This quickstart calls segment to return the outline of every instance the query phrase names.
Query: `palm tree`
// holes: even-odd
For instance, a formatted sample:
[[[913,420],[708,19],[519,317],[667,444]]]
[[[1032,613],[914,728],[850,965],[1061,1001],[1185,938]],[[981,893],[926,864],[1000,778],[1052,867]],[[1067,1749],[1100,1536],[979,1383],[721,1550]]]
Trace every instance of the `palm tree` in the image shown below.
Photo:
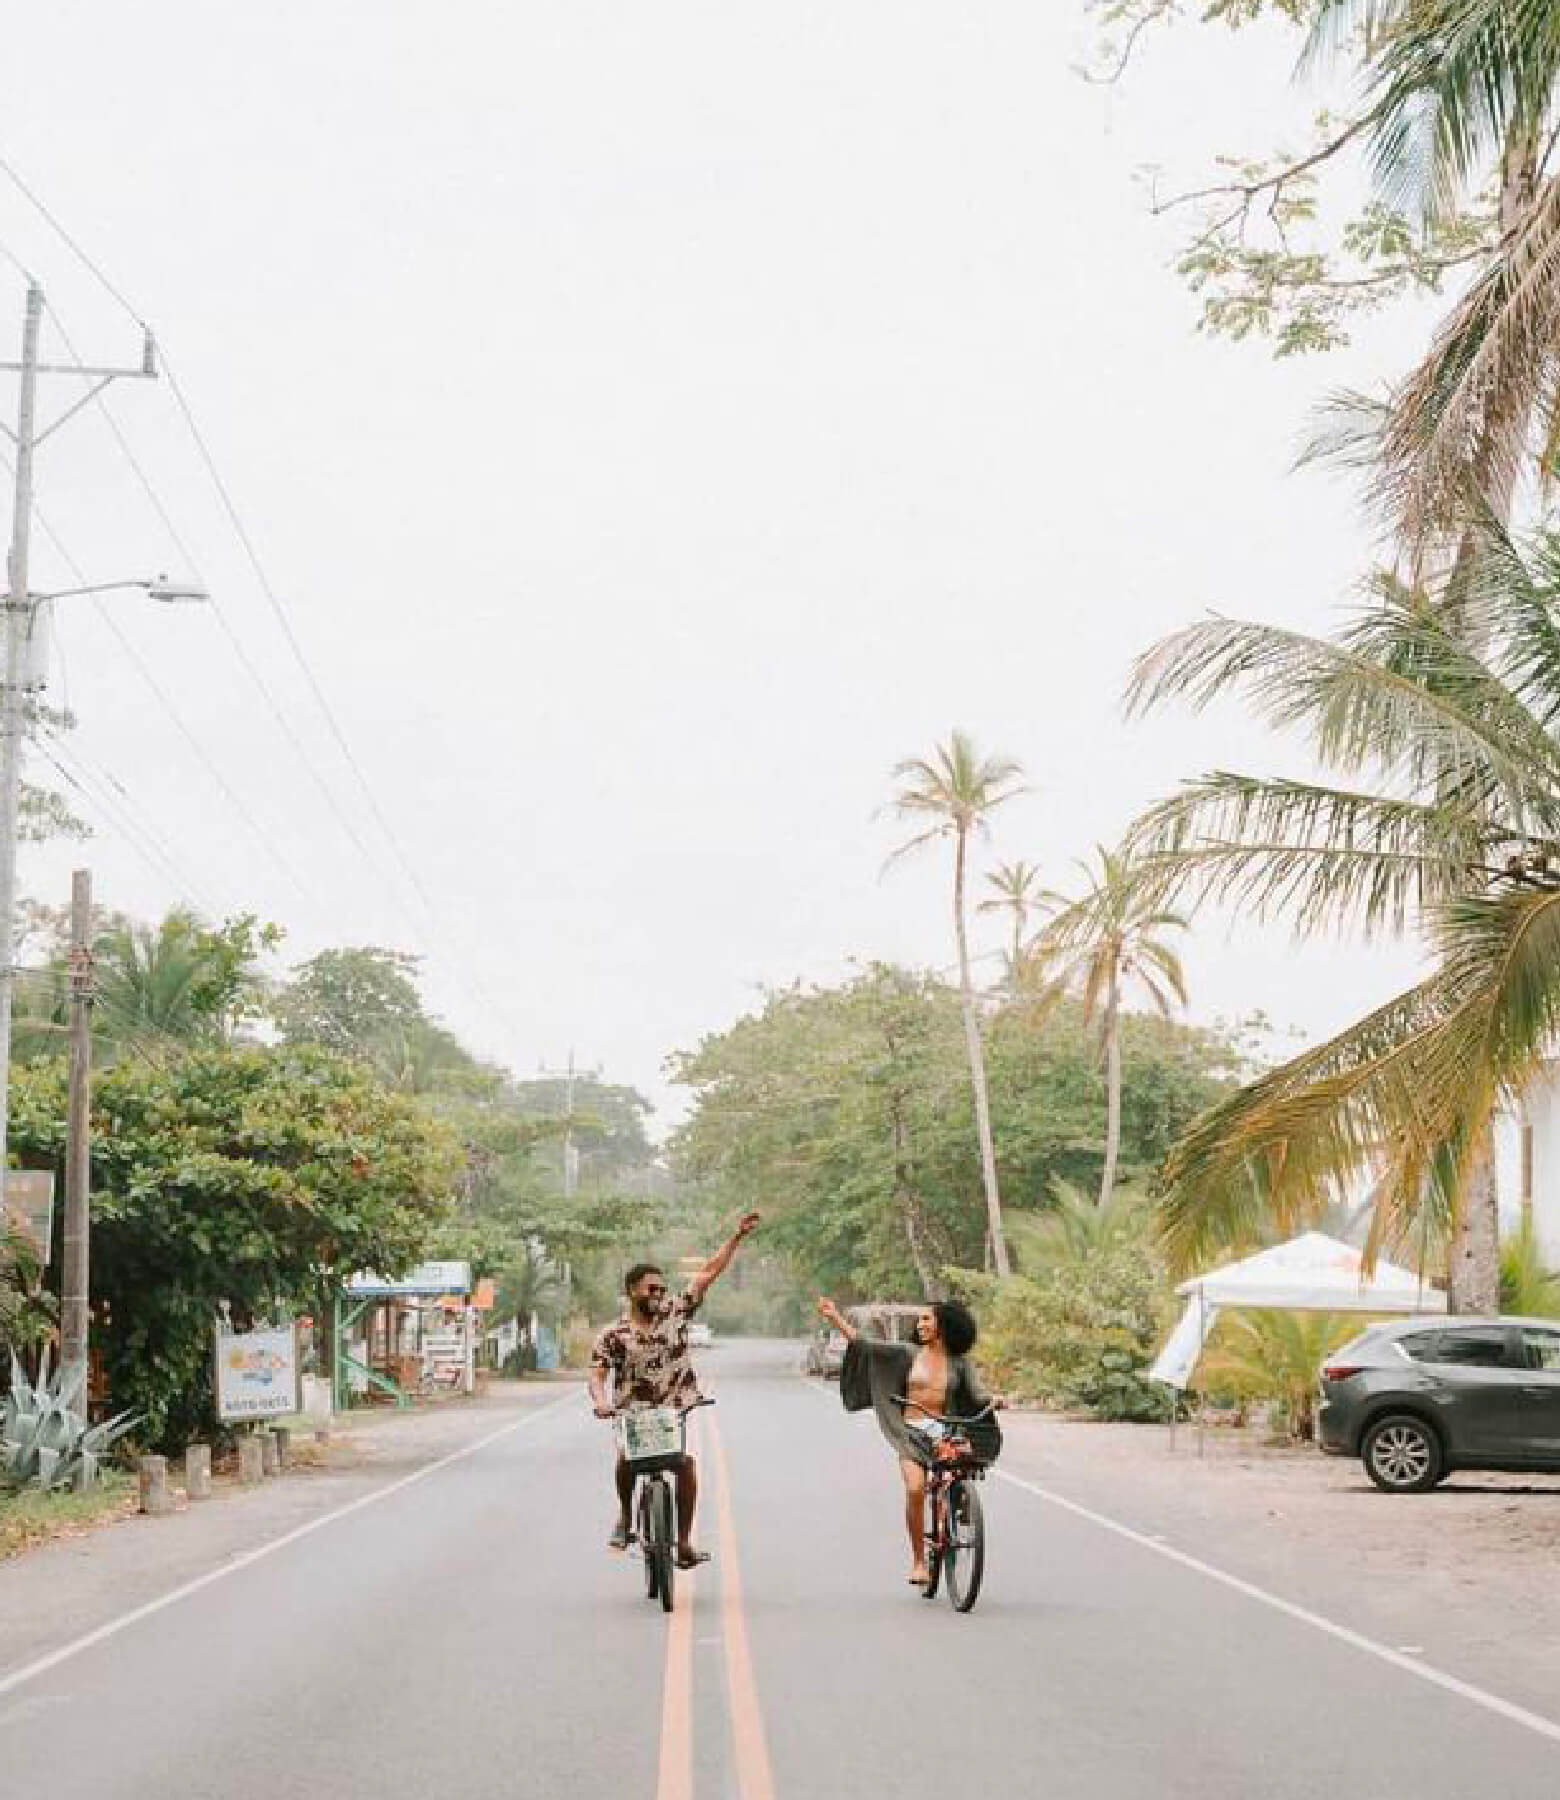
[[[1168,1019],[1173,1001],[1186,1004],[1186,985],[1180,958],[1163,940],[1163,932],[1185,929],[1186,920],[1161,905],[1153,884],[1143,881],[1126,853],[1100,848],[1098,870],[1081,865],[1088,890],[1076,900],[1052,893],[1043,897],[1053,912],[1032,953],[1042,979],[1079,990],[1086,1024],[1097,1024],[1106,1071],[1107,1129],[1098,1205],[1104,1208],[1114,1189],[1120,1150],[1122,1089],[1121,1010],[1124,998],[1137,991]]]
[[[993,1265],[998,1276],[1009,1275],[1011,1267],[1004,1235],[982,1044],[970,968],[966,911],[967,860],[970,836],[987,831],[990,813],[1023,791],[1021,765],[1006,757],[981,757],[967,734],[955,730],[946,744],[936,746],[930,758],[905,759],[895,766],[892,778],[900,784],[890,805],[902,817],[926,826],[893,853],[891,862],[934,840],[952,840],[954,851],[953,910],[967,1051],[970,1067]]]
[[[1005,912],[1011,915],[1011,941],[1008,956],[1008,977],[1010,985],[1017,987],[1024,937],[1029,918],[1038,901],[1039,868],[1022,860],[1013,863],[1002,863],[988,874],[986,883],[991,895],[979,903],[977,909],[981,913]]]
[[[1552,350],[1560,334],[1560,173],[1556,173],[1556,117],[1560,96],[1560,16],[1550,0],[1325,0],[1317,10],[1312,49],[1363,44],[1369,93],[1362,123],[1379,193],[1390,207],[1424,219],[1456,217],[1493,187],[1497,198],[1494,245],[1486,263],[1440,328],[1430,351],[1395,394],[1385,412],[1376,492],[1416,561],[1446,537],[1459,542],[1468,491],[1504,519],[1537,445],[1550,463],[1560,437],[1560,365]]]
[[[1370,1247],[1416,1243],[1429,1222],[1442,1232],[1467,1223],[1449,1272],[1454,1310],[1494,1310],[1498,1302],[1491,1126],[1498,1104],[1517,1098],[1560,1031],[1560,534],[1541,533],[1522,551],[1488,514],[1471,529],[1456,571],[1458,613],[1449,616],[1444,596],[1383,579],[1338,637],[1324,638],[1218,618],[1171,637],[1141,660],[1131,694],[1138,709],[1178,695],[1198,706],[1238,688],[1272,724],[1305,729],[1328,779],[1318,782],[1215,773],[1188,784],[1141,820],[1129,840],[1165,905],[1179,896],[1230,903],[1262,917],[1285,913],[1304,934],[1357,925],[1369,933],[1419,931],[1433,959],[1426,977],[1336,1036],[1253,1081],[1199,1119],[1170,1156],[1161,1221],[1177,1261],[1256,1235],[1270,1219],[1291,1230],[1364,1175],[1373,1181]]]
[[[565,1284],[561,1273],[535,1242],[527,1243],[524,1254],[507,1269],[501,1280],[499,1299],[500,1314],[514,1320],[518,1330],[517,1353],[521,1369],[529,1366],[534,1356],[533,1329],[535,1323],[550,1323],[560,1316],[565,1299]]]

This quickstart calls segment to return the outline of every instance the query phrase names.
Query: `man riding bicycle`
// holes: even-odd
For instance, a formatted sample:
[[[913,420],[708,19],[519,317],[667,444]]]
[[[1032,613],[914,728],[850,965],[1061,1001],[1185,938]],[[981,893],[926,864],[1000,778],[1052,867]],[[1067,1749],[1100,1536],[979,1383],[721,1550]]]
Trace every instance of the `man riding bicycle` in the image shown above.
[[[758,1227],[759,1215],[751,1212],[743,1217],[732,1235],[695,1275],[682,1295],[671,1299],[662,1269],[652,1263],[634,1264],[625,1277],[626,1304],[622,1315],[598,1334],[592,1351],[589,1390],[596,1417],[610,1420],[621,1410],[644,1407],[689,1407],[701,1398],[688,1342],[688,1326],[711,1284],[724,1273],[742,1242]],[[688,1570],[709,1559],[692,1546],[691,1533],[697,1500],[697,1469],[692,1455],[684,1455],[676,1473],[678,1529],[677,1567]],[[634,1473],[620,1454],[616,1466],[618,1517],[609,1539],[609,1549],[624,1552],[632,1538],[631,1519]]]

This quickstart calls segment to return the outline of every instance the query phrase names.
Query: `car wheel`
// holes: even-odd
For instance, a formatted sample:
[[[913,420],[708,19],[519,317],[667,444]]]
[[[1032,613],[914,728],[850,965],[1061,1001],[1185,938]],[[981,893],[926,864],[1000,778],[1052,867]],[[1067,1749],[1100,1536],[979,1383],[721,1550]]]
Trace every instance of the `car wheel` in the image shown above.
[[[1435,1487],[1446,1474],[1444,1453],[1436,1429],[1414,1415],[1388,1415],[1370,1427],[1360,1451],[1366,1472],[1378,1488],[1391,1493],[1422,1493]]]

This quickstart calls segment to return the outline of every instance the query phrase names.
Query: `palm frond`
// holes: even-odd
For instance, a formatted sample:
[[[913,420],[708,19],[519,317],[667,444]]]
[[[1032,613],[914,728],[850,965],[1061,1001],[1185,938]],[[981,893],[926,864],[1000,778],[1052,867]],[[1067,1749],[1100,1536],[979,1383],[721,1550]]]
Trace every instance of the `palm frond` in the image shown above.
[[[1367,933],[1403,930],[1417,908],[1466,889],[1472,872],[1489,866],[1512,840],[1510,831],[1485,829],[1460,806],[1444,802],[1429,804],[1303,782],[1216,772],[1190,783],[1146,812],[1128,833],[1143,878],[1163,901],[1233,904],[1259,918],[1288,915],[1303,934],[1359,925]]]
[[[1542,186],[1522,221],[1451,313],[1422,362],[1395,396],[1374,492],[1407,544],[1424,547],[1449,530],[1459,530],[1473,496],[1503,512],[1523,473],[1535,428],[1553,413],[1560,356],[1560,178],[1550,177]]]

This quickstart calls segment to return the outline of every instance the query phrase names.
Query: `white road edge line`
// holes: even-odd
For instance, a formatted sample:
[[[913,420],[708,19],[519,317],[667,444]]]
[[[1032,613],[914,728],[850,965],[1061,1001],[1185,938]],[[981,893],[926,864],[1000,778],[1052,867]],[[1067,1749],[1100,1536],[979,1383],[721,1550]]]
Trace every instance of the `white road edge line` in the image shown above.
[[[329,1525],[376,1504],[483,1449],[502,1438],[527,1427],[579,1397],[573,1391],[408,1474],[238,1556],[228,1562],[120,1616],[0,1678],[0,1696],[4,1696],[93,1647]]]
[[[999,1479],[1123,1539],[1404,1672],[1415,1679],[1442,1689],[1551,1741],[1560,1742],[1560,1724],[1535,1713],[1281,1597],[1053,1491],[999,1468],[992,1472]]]

